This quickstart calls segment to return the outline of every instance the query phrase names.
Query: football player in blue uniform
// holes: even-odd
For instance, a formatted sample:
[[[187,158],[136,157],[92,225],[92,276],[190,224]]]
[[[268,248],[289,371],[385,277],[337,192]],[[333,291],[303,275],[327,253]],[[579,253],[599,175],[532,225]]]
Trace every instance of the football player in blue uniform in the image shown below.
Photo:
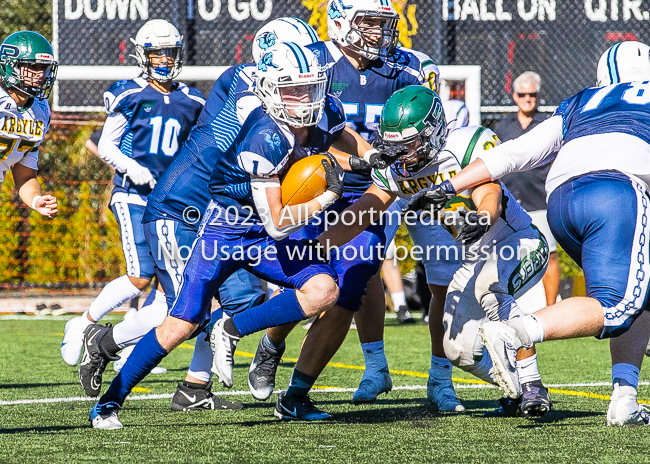
[[[253,64],[245,64],[227,69],[215,83],[198,120],[187,141],[149,196],[143,219],[145,237],[155,261],[156,273],[171,308],[182,280],[183,271],[198,230],[200,219],[210,200],[208,185],[215,162],[231,146],[251,111],[259,107],[261,103],[254,93]],[[177,391],[172,400],[172,410],[241,409],[241,404],[220,399],[211,393],[211,377],[212,353],[206,337],[198,337],[191,364],[184,382],[178,385]],[[116,354],[109,347],[132,347],[150,330],[162,323],[168,311],[159,312],[157,305],[144,307],[133,316],[141,321],[126,320],[111,328],[106,326],[97,337],[96,350],[109,356]],[[254,60],[258,60],[267,49],[279,42],[293,42],[304,46],[318,40],[314,30],[299,18],[285,17],[270,21],[257,32],[252,47]],[[258,278],[242,268],[228,278],[219,289],[216,296],[225,312],[232,315],[260,303],[264,298]],[[95,371],[91,374],[96,376],[96,385],[101,385],[101,372]],[[221,311],[214,311],[213,321],[221,317]]]
[[[62,355],[68,364],[74,365],[78,359],[80,331],[85,331],[90,323],[98,321],[107,313],[140,294],[149,284],[154,274],[154,263],[145,240],[141,222],[148,195],[161,175],[170,164],[196,121],[205,102],[200,92],[174,80],[182,66],[182,38],[174,26],[163,20],[150,20],[140,29],[134,41],[137,61],[145,75],[132,80],[118,81],[103,94],[108,114],[98,146],[98,151],[101,158],[116,169],[110,205],[119,226],[127,270],[127,274],[108,283],[81,317],[68,322],[62,346]],[[99,386],[81,382],[87,394],[96,396]],[[85,355],[80,367],[80,377],[84,376],[83,370],[92,360]],[[164,308],[164,297],[161,293],[154,303]]]
[[[421,84],[437,90],[439,83],[439,71],[429,57],[419,52],[396,46],[398,17],[389,0],[330,0],[327,7],[328,41],[309,46],[323,65],[329,66],[329,91],[341,99],[345,109],[347,126],[369,140],[377,128],[383,105],[394,92],[408,85]],[[399,224],[394,214],[389,214],[385,225],[372,226],[351,241],[331,263],[340,278],[341,294],[336,305],[312,324],[305,340],[287,392],[278,402],[275,414],[286,419],[298,418],[311,420],[329,417],[326,413],[303,413],[299,406],[293,416],[285,411],[295,411],[288,405],[300,404],[319,375],[343,342],[353,317],[355,318],[366,366],[361,382],[352,399],[355,404],[374,402],[379,394],[392,389],[383,340],[385,305],[383,288],[378,274],[382,260],[377,250],[390,242]],[[249,375],[249,385],[255,398],[263,400],[270,396],[274,386],[276,368],[284,349],[284,340],[291,328],[287,326],[270,329],[260,342]],[[374,151],[368,151],[365,160],[346,154],[337,158],[346,171],[344,196],[331,207],[325,217],[335,217],[358,199],[371,184],[368,161]],[[297,233],[303,237],[313,239],[326,228],[323,224],[309,225]],[[451,387],[451,366],[445,358],[443,369],[448,375]],[[453,394],[453,403],[442,407],[453,410],[460,405]],[[440,357],[444,356],[440,337]]]
[[[0,184],[4,181],[7,171],[11,170],[19,196],[24,203],[45,217],[52,218],[58,214],[58,206],[56,198],[51,195],[41,195],[41,188],[37,179],[38,159],[38,148],[41,144],[49,127],[50,121],[50,109],[47,98],[55,81],[58,64],[54,58],[51,44],[40,34],[30,31],[20,31],[7,36],[0,46],[0,134]]]
[[[600,338],[616,337],[611,341],[613,391],[607,415],[607,425],[650,425],[650,417],[637,402],[639,372],[648,338],[648,303],[650,299],[650,267],[648,241],[650,225],[648,220],[650,169],[650,46],[636,42],[623,42],[613,46],[602,55],[598,65],[598,87],[588,88],[562,102],[552,117],[524,135],[485,153],[451,180],[423,194],[419,203],[438,207],[456,192],[513,171],[530,169],[554,159],[546,184],[549,223],[553,234],[564,249],[584,270],[588,297],[572,297],[527,316],[503,322],[487,322],[481,328],[483,342],[493,358],[496,376],[505,392],[518,388],[518,379],[511,375],[516,352],[541,341],[593,336]]]
[[[279,179],[293,162],[303,157],[327,151],[333,142],[341,143],[340,149],[352,150],[354,141],[342,137],[344,122],[343,109],[335,98],[325,95],[326,77],[324,70],[310,51],[294,43],[282,43],[268,49],[259,61],[255,74],[255,91],[264,105],[250,112],[230,147],[216,161],[210,181],[211,201],[205,212],[173,306],[161,326],[151,331],[141,339],[121,371],[91,411],[90,418],[93,427],[104,429],[122,428],[116,414],[133,387],[174,348],[204,327],[210,320],[211,299],[227,278],[239,269],[245,269],[259,277],[287,288],[272,300],[216,322],[211,334],[211,343],[215,356],[213,370],[225,386],[232,386],[232,362],[237,341],[243,336],[268,327],[299,321],[328,309],[338,298],[336,274],[321,256],[308,253],[311,249],[302,242],[286,239],[291,232],[335,201],[342,193],[342,170],[334,160],[323,162],[327,180],[327,191],[309,202],[291,206],[282,206]]]

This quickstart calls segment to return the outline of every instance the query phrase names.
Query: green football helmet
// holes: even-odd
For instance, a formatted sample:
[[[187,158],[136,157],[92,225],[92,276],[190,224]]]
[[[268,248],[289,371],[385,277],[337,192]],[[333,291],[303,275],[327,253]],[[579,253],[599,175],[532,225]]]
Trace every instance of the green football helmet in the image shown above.
[[[380,153],[380,157],[386,164],[390,164],[401,174],[408,175],[418,172],[435,159],[444,145],[447,133],[446,124],[442,101],[436,92],[426,87],[419,85],[412,85],[395,92],[387,101],[381,113],[378,142],[377,147]]]
[[[19,31],[8,36],[0,45],[0,80],[6,88],[14,88],[27,95],[40,100],[48,97],[55,81],[58,64],[54,59],[52,46],[44,36],[32,31]],[[35,65],[43,65],[43,77],[33,75],[39,73],[39,71],[29,70]]]

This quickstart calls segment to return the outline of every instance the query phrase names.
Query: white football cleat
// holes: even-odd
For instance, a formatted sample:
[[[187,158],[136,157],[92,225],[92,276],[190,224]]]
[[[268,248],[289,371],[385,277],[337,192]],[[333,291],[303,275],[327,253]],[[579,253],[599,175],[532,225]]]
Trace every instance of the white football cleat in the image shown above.
[[[225,387],[230,389],[233,385],[233,365],[235,348],[240,338],[229,334],[224,329],[224,324],[227,318],[222,318],[215,323],[210,334],[210,344],[213,354],[213,359],[211,371],[218,376],[219,381]]]
[[[82,316],[74,317],[67,322],[64,329],[64,337],[61,346],[61,354],[63,359],[68,365],[73,366],[77,365],[82,352],[83,344],[84,331],[92,323],[86,316],[86,312]]]
[[[485,323],[480,327],[479,332],[480,337],[483,344],[489,353],[493,363],[492,372],[495,381],[507,397],[516,398],[520,396],[522,391],[516,367],[516,356],[518,348],[522,347],[523,345],[515,329],[504,323],[500,322],[491,321]]]
[[[619,387],[619,383],[615,383],[607,414],[607,426],[643,426],[650,425],[650,406],[638,403],[636,393],[636,389],[630,386],[625,386]]]
[[[110,402],[102,405],[96,403],[91,410],[89,419],[93,428],[105,430],[114,430],[121,429],[124,427],[118,418],[118,413],[120,406],[116,403]]]

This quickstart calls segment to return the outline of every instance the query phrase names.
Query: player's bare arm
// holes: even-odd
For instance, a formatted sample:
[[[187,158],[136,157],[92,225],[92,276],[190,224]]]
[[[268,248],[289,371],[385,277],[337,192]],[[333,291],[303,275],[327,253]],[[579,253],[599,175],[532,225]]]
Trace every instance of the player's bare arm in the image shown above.
[[[554,116],[541,123],[529,132],[513,140],[504,143],[486,152],[463,169],[460,173],[450,180],[451,185],[458,192],[501,177],[509,172],[518,171],[525,171],[542,165],[553,160],[562,142],[562,117]]]
[[[471,195],[472,196],[472,200],[477,206],[476,210],[478,215],[486,216],[489,220],[489,224],[494,224],[500,217],[502,210],[501,202],[502,194],[502,189],[499,182],[488,182],[474,188]]]
[[[40,185],[37,180],[37,171],[18,163],[12,167],[12,172],[14,177],[16,188],[22,201],[40,214],[49,218],[54,218],[58,213],[58,204],[56,198],[51,195],[41,195],[41,190]]]
[[[350,225],[344,224],[341,221],[324,232],[318,237],[318,241],[328,247],[339,247],[351,240],[373,223],[377,222],[383,212],[387,210],[396,197],[395,193],[386,191],[372,184],[368,189],[355,203],[345,210],[345,215],[349,211],[355,219],[354,223]]]
[[[370,170],[370,165],[366,160],[367,157],[376,151],[363,137],[349,127],[346,127],[338,140],[334,142],[329,152],[333,155],[345,171],[350,172],[366,172]]]

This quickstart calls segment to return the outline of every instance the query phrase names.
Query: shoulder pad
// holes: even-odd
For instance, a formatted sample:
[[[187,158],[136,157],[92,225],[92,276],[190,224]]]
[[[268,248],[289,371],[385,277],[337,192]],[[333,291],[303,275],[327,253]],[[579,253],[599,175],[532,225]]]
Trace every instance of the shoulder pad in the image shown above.
[[[139,78],[129,80],[124,80],[118,81],[111,85],[108,90],[104,94],[104,101],[106,110],[109,114],[119,110],[129,96],[140,92],[145,88],[147,84],[146,80]]]
[[[462,168],[466,167],[470,162],[477,158],[479,154],[494,147],[500,143],[499,139],[493,131],[482,126],[467,126],[453,131],[449,134],[445,145],[444,150],[452,153],[456,158]]]

